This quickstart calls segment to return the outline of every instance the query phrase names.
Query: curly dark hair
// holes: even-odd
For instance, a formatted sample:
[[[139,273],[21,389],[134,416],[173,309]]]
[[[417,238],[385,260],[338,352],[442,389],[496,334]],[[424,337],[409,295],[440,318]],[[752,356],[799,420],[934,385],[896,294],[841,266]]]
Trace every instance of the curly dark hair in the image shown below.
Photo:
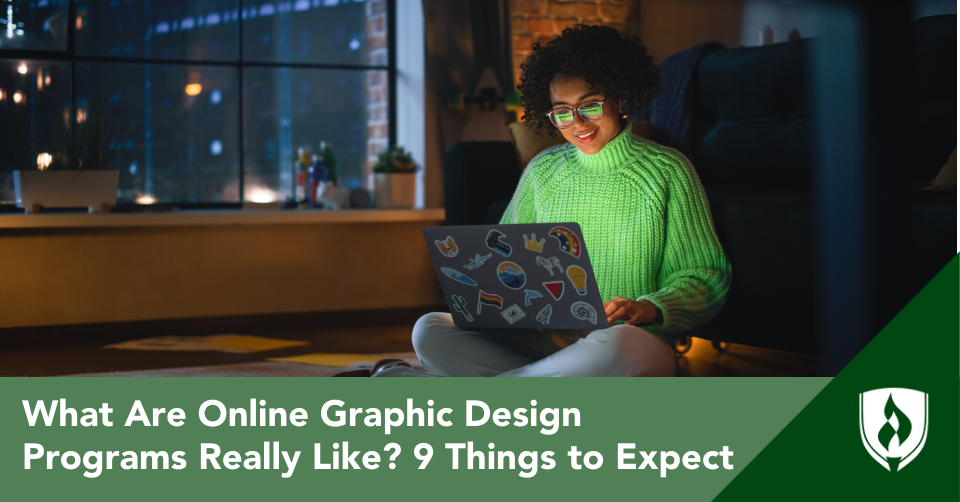
[[[637,38],[623,34],[611,27],[577,24],[562,31],[561,35],[544,45],[535,42],[532,47],[533,51],[521,66],[522,73],[517,87],[521,94],[521,103],[524,110],[522,120],[540,134],[546,129],[555,138],[556,130],[546,115],[553,108],[550,96],[550,82],[558,75],[583,78],[590,86],[601,89],[607,100],[614,100],[620,104],[621,114],[633,114],[639,112],[659,92],[660,78],[657,67]]]

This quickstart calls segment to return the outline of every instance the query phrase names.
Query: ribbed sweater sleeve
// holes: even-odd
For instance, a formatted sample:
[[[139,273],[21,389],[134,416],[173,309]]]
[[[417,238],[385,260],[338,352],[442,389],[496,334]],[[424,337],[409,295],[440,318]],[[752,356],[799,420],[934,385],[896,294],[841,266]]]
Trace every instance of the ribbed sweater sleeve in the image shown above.
[[[662,165],[668,166],[665,220],[665,242],[662,262],[657,274],[659,290],[639,296],[637,300],[647,300],[659,307],[663,315],[663,324],[649,326],[649,330],[673,337],[703,325],[715,317],[725,301],[732,277],[732,270],[717,238],[704,189],[687,158],[674,150],[665,150],[664,155],[675,157]]]

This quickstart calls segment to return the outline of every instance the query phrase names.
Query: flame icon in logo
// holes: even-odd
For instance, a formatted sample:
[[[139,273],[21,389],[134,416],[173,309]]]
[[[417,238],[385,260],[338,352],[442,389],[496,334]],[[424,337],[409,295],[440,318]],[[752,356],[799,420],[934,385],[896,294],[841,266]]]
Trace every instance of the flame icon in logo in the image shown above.
[[[886,446],[887,451],[891,452],[898,449],[899,445],[909,437],[912,428],[910,419],[896,406],[893,400],[893,394],[891,393],[888,398],[884,410],[884,414],[887,419],[887,421],[878,433],[878,439],[882,445]]]
[[[904,388],[886,388],[860,393],[860,419],[861,439],[869,454],[886,469],[892,472],[900,471],[917,456],[927,440],[928,426],[929,395],[923,392]]]

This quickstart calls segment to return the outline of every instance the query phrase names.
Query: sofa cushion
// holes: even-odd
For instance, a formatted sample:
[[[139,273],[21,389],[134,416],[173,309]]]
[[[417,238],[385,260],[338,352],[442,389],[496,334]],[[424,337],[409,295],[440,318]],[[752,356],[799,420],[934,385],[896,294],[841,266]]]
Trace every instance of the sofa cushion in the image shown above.
[[[720,50],[705,56],[697,69],[702,122],[696,126],[703,131],[693,160],[704,185],[707,189],[774,190],[804,190],[809,188],[810,168],[810,145],[807,80],[807,60],[810,42],[802,40],[766,46]]]

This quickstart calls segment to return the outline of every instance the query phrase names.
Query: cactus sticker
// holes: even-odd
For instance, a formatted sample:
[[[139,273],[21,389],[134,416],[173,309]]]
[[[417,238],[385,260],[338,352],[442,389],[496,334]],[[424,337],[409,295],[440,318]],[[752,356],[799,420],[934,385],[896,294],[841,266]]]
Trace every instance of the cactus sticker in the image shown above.
[[[456,295],[452,295],[453,304],[456,311],[464,315],[468,323],[469,322],[473,322],[474,319],[466,307],[466,301],[463,296]]]

